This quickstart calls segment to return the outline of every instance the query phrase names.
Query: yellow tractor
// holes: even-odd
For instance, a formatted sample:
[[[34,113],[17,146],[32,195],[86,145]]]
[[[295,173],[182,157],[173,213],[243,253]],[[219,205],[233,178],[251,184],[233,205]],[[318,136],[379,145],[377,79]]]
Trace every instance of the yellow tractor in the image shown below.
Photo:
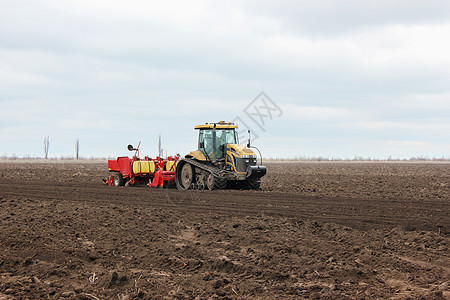
[[[241,189],[260,189],[261,179],[266,173],[266,167],[261,165],[257,165],[257,157],[254,151],[250,147],[250,137],[247,146],[240,145],[238,139],[236,130],[238,127],[235,123],[221,121],[217,123],[207,123],[195,126],[195,129],[199,130],[198,146],[198,150],[192,151],[179,161],[176,168],[175,177],[177,188],[182,190],[191,189],[208,189],[210,190],[232,188]]]

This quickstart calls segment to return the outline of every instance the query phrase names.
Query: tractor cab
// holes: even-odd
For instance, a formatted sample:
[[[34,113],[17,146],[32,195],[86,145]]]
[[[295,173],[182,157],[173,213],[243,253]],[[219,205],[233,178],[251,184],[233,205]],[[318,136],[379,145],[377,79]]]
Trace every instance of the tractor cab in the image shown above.
[[[226,123],[222,121],[218,123],[207,123],[195,126],[195,129],[199,130],[198,149],[187,154],[186,157],[194,158],[200,161],[206,161],[215,164],[224,164],[227,157],[227,152],[232,146],[240,147],[236,130],[239,127],[233,123]]]
[[[237,135],[235,131],[236,125],[223,125],[219,123],[219,126],[211,128],[199,128],[199,140],[198,148],[206,157],[212,161],[217,160],[221,160],[225,159],[227,146],[229,144],[238,144]]]

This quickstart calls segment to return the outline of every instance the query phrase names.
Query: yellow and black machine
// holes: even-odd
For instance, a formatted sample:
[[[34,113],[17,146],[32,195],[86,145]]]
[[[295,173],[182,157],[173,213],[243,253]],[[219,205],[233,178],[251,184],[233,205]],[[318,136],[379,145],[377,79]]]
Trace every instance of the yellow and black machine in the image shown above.
[[[250,137],[247,146],[239,145],[238,136],[236,130],[238,127],[235,123],[221,121],[217,123],[207,123],[195,126],[195,129],[199,130],[198,150],[192,151],[179,161],[175,173],[175,180],[178,189],[207,189],[211,190],[218,189],[234,188],[241,189],[260,189],[261,179],[266,173],[266,167],[257,164],[257,157],[250,144]]]

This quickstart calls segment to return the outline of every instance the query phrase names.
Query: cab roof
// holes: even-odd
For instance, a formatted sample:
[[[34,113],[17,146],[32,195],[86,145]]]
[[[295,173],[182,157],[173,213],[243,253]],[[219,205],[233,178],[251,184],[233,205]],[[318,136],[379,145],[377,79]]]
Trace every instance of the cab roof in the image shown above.
[[[195,129],[211,129],[215,127],[217,129],[231,129],[238,128],[238,125],[235,124],[231,122],[226,123],[225,121],[221,121],[217,123],[207,123],[195,126]]]

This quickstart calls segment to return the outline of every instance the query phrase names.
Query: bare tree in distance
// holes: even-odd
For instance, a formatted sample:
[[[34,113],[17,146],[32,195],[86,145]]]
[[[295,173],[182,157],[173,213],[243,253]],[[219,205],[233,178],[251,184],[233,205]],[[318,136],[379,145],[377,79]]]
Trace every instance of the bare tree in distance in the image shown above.
[[[43,140],[44,147],[45,159],[49,158],[48,157],[49,147],[49,136],[45,137],[44,138],[44,142]]]
[[[163,149],[161,147],[161,134],[159,134],[158,139],[158,155],[159,157],[163,157]]]
[[[79,158],[79,138],[76,138],[75,143],[76,159],[77,161]]]

